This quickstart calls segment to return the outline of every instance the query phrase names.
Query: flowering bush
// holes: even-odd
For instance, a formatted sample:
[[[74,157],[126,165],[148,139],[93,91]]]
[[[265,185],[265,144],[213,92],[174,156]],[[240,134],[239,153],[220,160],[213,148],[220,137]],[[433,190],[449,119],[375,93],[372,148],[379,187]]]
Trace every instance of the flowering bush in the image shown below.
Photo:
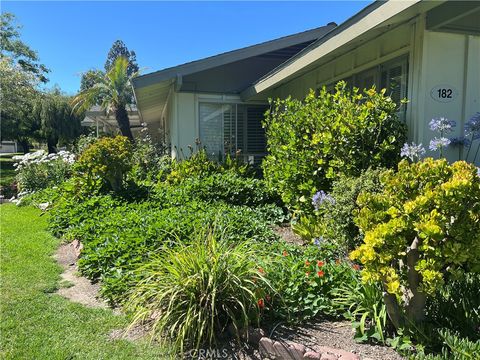
[[[464,270],[480,272],[480,181],[475,166],[462,161],[449,165],[445,159],[435,160],[428,158],[420,162],[411,164],[406,161],[399,162],[398,172],[386,171],[381,178],[384,189],[379,193],[362,193],[357,200],[361,208],[356,222],[364,233],[364,243],[351,253],[351,258],[360,261],[365,267],[361,274],[364,281],[382,281],[386,291],[385,301],[390,317],[397,328],[402,326],[402,308],[411,321],[418,322],[423,320],[426,297],[434,292],[444,281],[456,276]]]
[[[399,151],[406,138],[406,126],[395,116],[397,107],[382,89],[379,93],[373,88],[362,93],[358,89],[348,90],[344,81],[336,85],[336,91],[332,95],[324,87],[317,97],[312,90],[303,101],[289,98],[273,102],[271,111],[266,114],[265,123],[269,154],[265,159],[263,165],[265,178],[271,186],[279,192],[287,205],[294,209],[312,211],[311,196],[320,190],[329,190],[333,181],[343,174],[355,177],[367,168],[381,166],[394,167],[399,159]]]
[[[464,135],[459,137],[446,137],[447,134],[452,132],[456,126],[456,122],[443,117],[432,119],[429,123],[430,130],[437,133],[439,136],[432,139],[429,144],[429,150],[433,152],[439,152],[439,157],[443,157],[443,152],[446,147],[462,147],[466,148],[464,160],[475,163],[480,151],[480,141],[476,142],[480,139],[480,113],[477,113],[469,119],[465,125],[464,131]],[[413,162],[419,160],[425,155],[426,151],[422,144],[410,143],[412,144],[405,143],[401,150],[401,156],[409,159]]]
[[[14,156],[16,175],[16,180],[20,191],[18,195],[19,198],[27,194],[50,187],[57,186],[66,180],[71,174],[72,165],[75,161],[75,155],[67,151],[61,151],[57,153],[47,154],[43,149],[35,152],[26,154],[21,156]]]
[[[119,135],[114,138],[110,138],[104,137],[89,145],[85,149],[80,155],[75,167],[76,178],[82,183],[85,189],[104,189],[117,191],[122,188],[126,173],[131,167],[132,149],[131,142],[125,137]]]

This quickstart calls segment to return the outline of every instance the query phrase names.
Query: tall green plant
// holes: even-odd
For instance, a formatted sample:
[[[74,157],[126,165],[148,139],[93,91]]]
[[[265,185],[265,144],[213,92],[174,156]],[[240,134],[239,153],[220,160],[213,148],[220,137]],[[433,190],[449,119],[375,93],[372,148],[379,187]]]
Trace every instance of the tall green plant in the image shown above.
[[[405,140],[406,127],[396,116],[397,105],[388,97],[384,96],[385,90],[377,92],[374,88],[361,92],[357,89],[349,90],[344,82],[339,82],[334,93],[327,92],[326,88],[321,89],[318,97],[312,90],[303,101],[290,98],[283,100],[279,99],[271,103],[271,109],[266,115],[265,123],[269,155],[265,159],[263,166],[266,180],[279,191],[283,199],[291,208],[312,211],[311,196],[320,189],[327,190],[331,187],[332,181],[338,178],[341,174],[357,176],[365,169],[379,166],[392,167],[398,162],[400,149]]]
[[[223,240],[220,233],[210,230],[206,230],[198,233],[191,244],[187,245],[181,242],[176,246],[166,250],[139,270],[138,274],[143,278],[135,287],[125,308],[134,314],[134,323],[145,322],[151,324],[152,336],[156,338],[165,335],[170,338],[180,351],[188,349],[198,349],[205,345],[213,345],[230,324],[239,331],[258,319],[261,305],[258,300],[263,297],[258,293],[259,287],[266,282],[259,269],[256,259],[257,250],[251,242],[246,242],[233,244]]]

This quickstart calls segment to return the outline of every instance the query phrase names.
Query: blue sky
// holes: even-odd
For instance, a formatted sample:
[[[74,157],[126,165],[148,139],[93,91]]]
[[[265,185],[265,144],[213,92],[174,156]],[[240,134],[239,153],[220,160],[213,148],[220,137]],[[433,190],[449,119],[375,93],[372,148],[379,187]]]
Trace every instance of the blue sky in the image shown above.
[[[81,73],[91,68],[103,68],[106,56],[111,45],[117,39],[122,39],[130,50],[135,50],[142,73],[146,73],[287,35],[324,25],[333,20],[339,24],[357,12],[369,3],[364,1],[250,2],[100,2],[86,1],[64,2],[24,2],[2,1],[2,12],[13,12],[22,26],[22,39],[38,53],[42,63],[51,69],[49,86],[58,85],[66,92],[72,94],[78,91]]]

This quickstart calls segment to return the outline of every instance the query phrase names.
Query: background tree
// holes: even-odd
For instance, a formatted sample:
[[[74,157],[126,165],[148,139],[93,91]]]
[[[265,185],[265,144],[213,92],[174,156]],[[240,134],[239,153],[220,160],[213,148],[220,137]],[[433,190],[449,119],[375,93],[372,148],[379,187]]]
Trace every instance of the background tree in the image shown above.
[[[122,40],[116,40],[112,45],[108,53],[106,62],[105,63],[105,72],[107,72],[111,69],[117,58],[122,57],[126,58],[128,61],[127,75],[130,76],[139,72],[139,67],[136,60],[136,53],[132,50],[130,52]]]
[[[39,59],[37,53],[34,51],[20,39],[20,34],[19,30],[21,27],[15,23],[16,21],[15,15],[11,13],[2,13],[0,16],[0,56],[2,59],[8,57],[17,64],[26,72],[30,73],[37,77],[38,80],[44,83],[49,82],[45,75],[50,71],[43,65],[39,63]]]
[[[80,87],[80,92],[82,92],[94,86],[97,81],[99,77],[103,77],[106,74],[101,70],[93,69],[91,69],[82,74],[81,82]]]
[[[0,124],[0,139],[15,140],[22,146],[25,153],[29,151],[31,141],[39,138],[40,125],[32,115],[33,106],[40,92],[37,89],[38,79],[35,75],[27,71],[8,57],[2,57],[0,60],[0,115],[1,119]]]
[[[108,114],[114,114],[119,128],[122,135],[133,141],[133,136],[131,131],[127,108],[131,103],[131,99],[133,95],[131,84],[131,80],[137,73],[128,74],[128,67],[129,63],[127,58],[123,57],[118,57],[111,68],[104,76],[97,75],[94,79],[95,85],[79,93],[73,100],[72,104],[74,109],[77,113],[87,111],[93,106],[98,104],[98,99],[100,99],[100,104],[102,108]]]
[[[71,99],[61,93],[59,89],[54,89],[49,93],[42,94],[37,100],[33,108],[33,116],[35,119],[35,123],[39,124],[39,135],[47,144],[49,153],[55,153],[58,145],[64,145],[69,143],[80,135],[82,131],[81,125],[81,121],[83,114],[77,113],[72,111],[71,103]]]

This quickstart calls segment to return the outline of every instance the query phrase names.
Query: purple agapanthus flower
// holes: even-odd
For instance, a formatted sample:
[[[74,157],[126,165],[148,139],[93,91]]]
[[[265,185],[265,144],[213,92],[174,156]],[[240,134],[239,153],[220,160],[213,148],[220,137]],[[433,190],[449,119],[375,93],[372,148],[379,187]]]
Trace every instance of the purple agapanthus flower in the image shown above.
[[[449,146],[461,146],[468,147],[470,144],[471,143],[469,139],[463,136],[459,136],[461,137],[455,137],[449,138],[450,142]]]
[[[315,210],[319,210],[322,204],[326,202],[330,202],[331,204],[335,204],[335,199],[330,195],[321,189],[320,191],[313,195],[312,200],[312,205],[314,206]]]
[[[453,126],[454,128],[456,126],[456,122],[452,120],[448,120],[447,118],[441,117],[440,118],[432,119],[429,124],[431,130],[433,131],[437,131],[441,133],[445,132],[449,132],[453,130]]]
[[[435,138],[430,141],[429,148],[432,151],[436,151],[440,150],[440,151],[445,147],[447,147],[450,143],[450,139],[443,137],[439,138]]]
[[[420,159],[425,153],[426,151],[422,144],[418,144],[418,145],[412,142],[411,144],[405,143],[402,148],[400,153],[401,157],[406,157],[410,159],[411,161],[415,161],[416,159]]]
[[[478,112],[475,114],[466,122],[465,127],[465,132],[467,136],[472,136],[473,139],[477,139],[480,138],[480,112]]]
[[[314,238],[313,244],[317,246],[321,246],[321,245],[325,240],[323,236],[321,236],[317,238]]]

